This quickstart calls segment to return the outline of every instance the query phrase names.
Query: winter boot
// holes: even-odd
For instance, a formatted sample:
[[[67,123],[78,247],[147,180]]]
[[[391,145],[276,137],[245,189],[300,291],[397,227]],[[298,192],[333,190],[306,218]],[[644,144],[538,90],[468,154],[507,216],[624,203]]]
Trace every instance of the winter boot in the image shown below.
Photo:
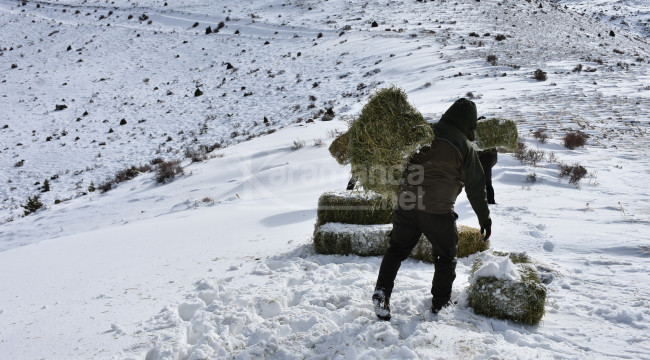
[[[388,321],[391,319],[390,310],[389,299],[386,295],[383,289],[377,288],[372,296],[372,300],[374,305],[375,312],[377,316],[380,320]]]
[[[436,315],[437,314],[444,308],[448,307],[453,306],[457,303],[450,300],[445,302],[440,302],[432,301],[432,305],[431,310],[432,314]]]

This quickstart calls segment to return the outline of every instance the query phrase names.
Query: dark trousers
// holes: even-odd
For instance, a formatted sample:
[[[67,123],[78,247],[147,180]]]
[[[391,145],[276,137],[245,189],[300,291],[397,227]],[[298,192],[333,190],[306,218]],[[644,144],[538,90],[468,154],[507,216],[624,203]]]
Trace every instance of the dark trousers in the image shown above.
[[[435,270],[431,290],[434,305],[446,304],[450,299],[453,282],[456,276],[455,270],[457,261],[456,257],[458,250],[458,234],[455,222],[457,218],[456,213],[442,214],[432,214],[417,210],[407,210],[397,209],[393,215],[393,228],[390,240],[390,244],[382,261],[377,281],[376,288],[382,288],[389,299],[394,286],[394,281],[401,264],[410,254],[423,233],[432,245]]]

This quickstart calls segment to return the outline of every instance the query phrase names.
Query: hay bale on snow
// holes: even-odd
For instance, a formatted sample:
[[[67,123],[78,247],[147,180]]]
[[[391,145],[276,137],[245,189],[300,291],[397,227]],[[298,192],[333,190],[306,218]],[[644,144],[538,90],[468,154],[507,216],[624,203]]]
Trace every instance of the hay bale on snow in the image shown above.
[[[537,271],[530,263],[528,256],[524,254],[511,254],[494,252],[493,254],[483,254],[475,259],[471,273],[470,284],[468,291],[469,306],[473,308],[475,313],[491,317],[510,320],[524,324],[537,324],[543,316],[546,297],[546,289],[540,283]]]
[[[516,125],[514,121],[504,119],[492,118],[487,120],[482,120],[477,123],[476,138],[476,144],[478,148],[483,149],[501,147],[513,152],[517,149],[518,139],[518,134]]]
[[[359,116],[349,123],[348,138],[348,154],[353,174],[365,189],[391,195],[396,193],[400,178],[411,156],[421,148],[430,144],[434,139],[433,130],[426,122],[423,117],[407,100],[406,94],[400,89],[394,86],[377,91],[363,108]]]
[[[375,224],[386,224],[391,222],[393,210],[393,206],[391,201],[377,193],[369,191],[344,191],[340,192],[327,192],[321,195],[319,199],[317,213],[317,225],[321,225],[327,223],[340,223],[366,225]]]
[[[479,229],[473,228],[468,226],[460,225],[458,228],[459,239],[458,246],[459,250],[457,256],[459,258],[463,258],[475,253],[484,251],[489,248],[489,241],[484,241]],[[425,262],[433,262],[432,248],[430,242],[423,236],[414,249],[411,255],[412,257]]]
[[[314,235],[314,246],[317,253],[322,254],[332,254],[368,256],[383,256],[389,245],[392,224],[365,225],[334,223],[327,223],[321,226],[317,226]],[[480,230],[464,226],[459,226],[459,250],[458,257],[465,257],[479,251],[486,250],[489,244],[480,240],[480,245],[477,241],[477,235],[481,239]],[[432,248],[428,240],[423,235],[411,254],[413,258],[429,263],[433,262]]]
[[[361,256],[379,256],[384,254],[388,246],[389,240],[389,234],[392,228],[392,224],[364,225],[333,223],[328,223],[316,228],[314,235],[314,246],[317,253],[322,254],[335,254],[348,255],[353,254]]]

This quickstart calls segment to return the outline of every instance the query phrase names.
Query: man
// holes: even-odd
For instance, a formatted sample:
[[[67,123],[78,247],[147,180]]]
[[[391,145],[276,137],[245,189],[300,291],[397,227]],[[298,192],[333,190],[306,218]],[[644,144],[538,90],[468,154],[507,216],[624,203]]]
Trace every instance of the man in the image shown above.
[[[438,123],[433,125],[435,140],[431,145],[412,157],[401,181],[396,209],[393,215],[393,229],[391,233],[390,244],[382,261],[374,293],[372,297],[378,319],[390,320],[390,300],[396,276],[401,264],[409,255],[423,233],[432,245],[435,269],[431,291],[433,297],[431,310],[435,315],[444,307],[449,305],[453,282],[455,278],[456,258],[458,250],[458,234],[455,221],[459,217],[454,211],[454,204],[463,187],[474,211],[477,215],[485,242],[491,236],[491,221],[487,204],[484,174],[476,152],[470,142],[473,141],[477,124],[477,113],[476,106],[471,100],[459,99],[445,112]]]

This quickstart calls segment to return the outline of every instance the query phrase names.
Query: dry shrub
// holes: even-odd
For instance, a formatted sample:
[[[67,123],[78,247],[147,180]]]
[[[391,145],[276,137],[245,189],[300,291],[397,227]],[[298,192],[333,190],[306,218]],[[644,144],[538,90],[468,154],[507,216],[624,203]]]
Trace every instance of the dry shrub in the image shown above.
[[[290,147],[291,150],[295,151],[300,149],[304,147],[305,145],[305,141],[298,139],[295,139]]]
[[[545,156],[544,152],[540,150],[529,149],[524,142],[519,142],[516,150],[514,154],[514,157],[519,160],[523,164],[529,164],[535,166],[540,162],[544,160]]]
[[[434,139],[433,129],[426,122],[421,114],[407,101],[407,97],[404,91],[393,86],[378,91],[372,96],[357,118],[350,122],[348,133],[348,152],[353,174],[360,182],[365,189],[387,194],[392,194],[396,193],[399,182],[411,156],[421,148],[430,145]]]
[[[533,78],[539,81],[546,81],[547,79],[547,73],[540,69],[538,69],[534,72],[533,77]]]
[[[569,183],[576,186],[578,185],[580,180],[587,174],[587,169],[577,163],[573,165],[561,164],[560,167],[560,178],[567,176],[569,177]]]
[[[537,180],[537,174],[533,172],[533,173],[528,174],[526,177],[526,183],[535,183]]]
[[[537,139],[543,144],[547,143],[547,141],[549,137],[547,133],[546,134],[546,129],[539,129],[533,132],[533,136],[536,140]]]
[[[139,174],[139,172],[135,166],[131,166],[131,167],[117,172],[114,178],[114,182],[117,183],[125,182],[134,178]]]
[[[128,168],[118,171],[113,178],[108,179],[103,183],[99,184],[96,188],[98,190],[102,193],[109,191],[116,185],[123,182],[128,181],[134,178],[140,174],[151,171],[151,166],[147,164],[143,165],[137,166],[132,166]],[[92,189],[95,189],[94,185]]]
[[[581,131],[568,132],[563,139],[564,146],[569,149],[572,150],[578,147],[583,147],[586,143],[588,136]]]
[[[192,163],[201,162],[207,160],[208,158],[207,152],[205,147],[200,147],[197,149],[191,148],[187,148],[185,151],[185,157],[190,159]]]
[[[164,183],[172,181],[176,175],[180,175],[184,174],[184,170],[179,160],[172,160],[170,161],[165,161],[159,164],[156,169],[155,181],[159,183]]]

